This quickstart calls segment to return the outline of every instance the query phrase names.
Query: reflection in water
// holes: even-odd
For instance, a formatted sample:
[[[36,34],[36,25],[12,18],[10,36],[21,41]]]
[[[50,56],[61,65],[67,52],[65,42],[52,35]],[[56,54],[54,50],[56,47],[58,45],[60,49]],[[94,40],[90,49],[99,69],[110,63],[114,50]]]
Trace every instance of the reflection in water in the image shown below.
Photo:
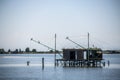
[[[0,67],[28,67],[26,66],[33,67],[42,67],[42,64],[28,64],[30,65],[24,64],[0,64]],[[116,68],[120,69],[120,64],[109,64],[111,65],[107,65],[103,67],[66,67],[60,66],[58,67],[69,68]],[[47,63],[46,62],[45,67],[54,67],[54,64],[50,63],[52,64],[48,63]]]

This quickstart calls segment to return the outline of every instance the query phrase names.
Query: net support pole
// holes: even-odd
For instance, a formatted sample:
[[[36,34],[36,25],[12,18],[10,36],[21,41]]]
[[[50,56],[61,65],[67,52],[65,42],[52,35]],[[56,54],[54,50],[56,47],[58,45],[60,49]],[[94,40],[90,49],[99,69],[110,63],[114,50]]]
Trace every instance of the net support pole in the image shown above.
[[[54,58],[54,63],[56,67],[56,33],[55,35],[55,49],[54,53],[55,51]]]

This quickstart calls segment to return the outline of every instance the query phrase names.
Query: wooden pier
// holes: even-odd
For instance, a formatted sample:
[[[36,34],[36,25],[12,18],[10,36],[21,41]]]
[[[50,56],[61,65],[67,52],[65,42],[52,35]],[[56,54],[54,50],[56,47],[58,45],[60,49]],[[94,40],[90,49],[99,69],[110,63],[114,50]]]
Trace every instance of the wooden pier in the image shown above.
[[[102,64],[101,60],[83,60],[85,59],[81,60],[68,60],[60,59],[56,59],[56,65],[58,66],[63,65],[61,66],[68,67],[66,66],[71,67],[99,67],[103,66],[103,62]]]

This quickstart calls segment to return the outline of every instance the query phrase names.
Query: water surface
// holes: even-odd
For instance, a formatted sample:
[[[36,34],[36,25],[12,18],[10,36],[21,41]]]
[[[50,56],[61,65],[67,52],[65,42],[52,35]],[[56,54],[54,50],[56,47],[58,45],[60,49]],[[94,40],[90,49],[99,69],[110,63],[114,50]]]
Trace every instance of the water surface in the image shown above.
[[[106,64],[108,60],[110,61],[110,65],[108,67],[107,63],[106,66],[101,68],[89,68],[71,67],[64,67],[60,66],[58,67],[54,67],[54,55],[52,54],[0,54],[0,80],[120,80],[120,54],[104,54],[104,57]],[[41,61],[44,56],[45,60],[45,66],[44,70],[42,70]],[[27,66],[26,62],[29,61],[30,61],[30,66]],[[59,58],[59,56],[56,57]]]

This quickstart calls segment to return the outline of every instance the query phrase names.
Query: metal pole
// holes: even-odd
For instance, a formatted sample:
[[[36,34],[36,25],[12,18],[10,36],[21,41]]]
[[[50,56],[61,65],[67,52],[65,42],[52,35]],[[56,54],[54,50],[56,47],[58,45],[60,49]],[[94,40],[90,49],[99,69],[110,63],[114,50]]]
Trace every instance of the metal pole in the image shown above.
[[[42,70],[44,70],[44,58],[42,58]]]
[[[55,67],[56,65],[56,33],[55,35],[55,59],[54,57]]]

